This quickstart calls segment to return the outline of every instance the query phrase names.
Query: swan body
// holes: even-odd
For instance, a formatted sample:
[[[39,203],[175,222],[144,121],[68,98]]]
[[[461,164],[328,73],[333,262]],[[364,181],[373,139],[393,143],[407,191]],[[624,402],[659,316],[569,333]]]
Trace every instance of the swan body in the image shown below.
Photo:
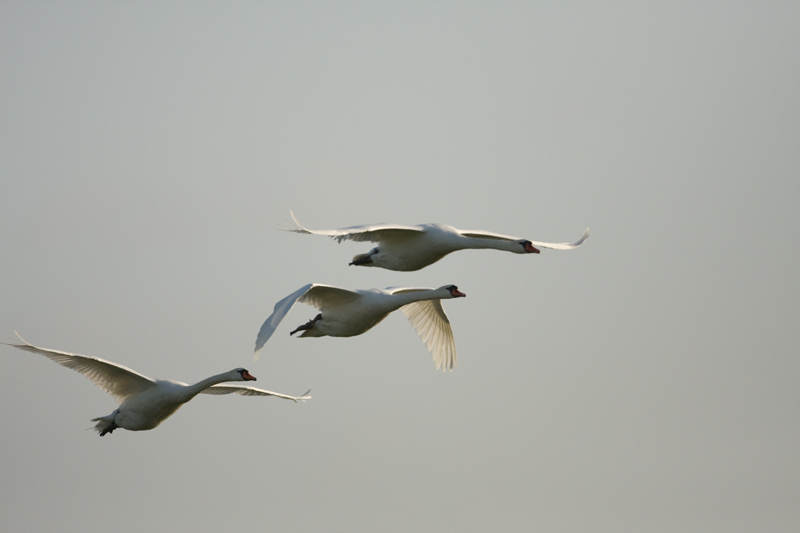
[[[485,231],[459,230],[451,226],[440,224],[424,224],[413,226],[390,224],[377,224],[351,227],[333,230],[311,230],[304,227],[290,211],[293,222],[287,222],[290,227],[279,227],[283,230],[306,234],[326,235],[340,242],[347,240],[373,242],[379,244],[368,253],[356,255],[349,265],[377,267],[398,271],[416,271],[436,262],[448,254],[462,249],[495,249],[519,254],[540,253],[537,247],[564,250],[573,249],[585,242],[589,235],[588,228],[579,240],[573,243],[547,243],[527,240]]]
[[[348,337],[362,334],[374,327],[393,311],[400,309],[407,317],[431,353],[437,368],[453,370],[457,364],[455,344],[449,320],[441,304],[441,300],[467,296],[454,285],[443,286],[437,289],[392,287],[385,289],[351,290],[320,284],[307,284],[278,302],[272,314],[263,324],[257,336],[254,359],[296,302],[305,303],[321,311],[315,318],[295,329],[290,335],[302,330],[301,337],[319,337],[323,336]]]
[[[251,387],[218,384],[233,381],[253,381],[257,380],[245,368],[239,368],[210,377],[191,385],[177,381],[152,379],[123,366],[97,358],[37,347],[29,343],[17,334],[22,344],[6,344],[13,347],[46,356],[53,361],[82,374],[112,396],[120,406],[108,416],[91,419],[97,423],[94,428],[102,436],[118,428],[134,431],[147,430],[155,428],[198,394],[225,394],[236,393],[247,396],[274,396],[295,401],[310,399],[309,395],[294,397]]]

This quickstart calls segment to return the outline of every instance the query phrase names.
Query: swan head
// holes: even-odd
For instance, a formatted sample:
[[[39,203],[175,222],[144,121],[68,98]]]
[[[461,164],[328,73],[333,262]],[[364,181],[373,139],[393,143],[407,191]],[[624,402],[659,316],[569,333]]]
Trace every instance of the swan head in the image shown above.
[[[462,297],[466,297],[465,293],[459,291],[456,285],[448,285],[441,288],[448,292],[450,296],[448,297],[453,298]]]
[[[238,368],[231,371],[240,377],[236,381],[256,381],[256,378],[245,369],[243,368]]]
[[[518,240],[517,243],[521,246],[522,250],[516,253],[533,253],[537,254],[540,253],[540,250],[533,246],[531,241],[527,240]]]

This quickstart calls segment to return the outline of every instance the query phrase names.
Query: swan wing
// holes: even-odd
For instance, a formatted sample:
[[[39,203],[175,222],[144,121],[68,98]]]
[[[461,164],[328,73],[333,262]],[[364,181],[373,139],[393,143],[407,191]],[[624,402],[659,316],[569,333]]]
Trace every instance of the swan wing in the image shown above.
[[[313,286],[300,297],[299,301],[323,311],[327,308],[335,307],[353,302],[363,297],[362,295],[355,291],[321,284],[313,284]]]
[[[426,228],[419,226],[410,226],[384,223],[349,227],[345,228],[330,230],[311,230],[304,227],[290,210],[290,214],[294,222],[286,221],[289,227],[279,227],[278,229],[285,231],[289,231],[306,234],[312,234],[328,236],[340,242],[347,240],[373,242],[377,243],[388,240],[405,238],[417,234],[424,232]]]
[[[304,401],[312,397],[308,394],[312,391],[310,389],[301,396],[290,396],[252,387],[229,385],[213,385],[201,391],[202,394],[223,395],[234,393],[246,396],[274,396],[279,398],[291,400],[297,403],[297,400]]]
[[[27,342],[15,331],[22,344],[7,344],[16,348],[46,356],[53,361],[61,365],[79,372],[121,403],[130,396],[141,392],[156,385],[153,380],[126,367],[97,358],[65,352],[37,347]]]
[[[457,363],[457,356],[455,342],[450,322],[439,299],[415,302],[404,306],[399,309],[408,319],[432,355],[437,370],[441,367],[443,371],[456,369]],[[407,288],[392,288],[392,294],[422,291],[431,289]]]
[[[550,243],[534,241],[530,241],[533,246],[551,249],[564,250],[573,249],[580,245],[588,239],[589,235],[589,229],[587,229],[578,241],[571,243]],[[509,241],[514,241],[521,240],[520,238],[508,236],[491,232],[476,230],[458,230],[464,237],[493,239]]]
[[[305,303],[321,310],[325,307],[331,307],[352,301],[360,297],[358,293],[350,290],[319,284],[307,284],[276,303],[273,312],[262,325],[256,339],[254,354],[254,361],[258,358],[260,351],[283,319],[298,301]]]
[[[254,354],[254,361],[258,358],[260,350],[272,335],[280,323],[299,299],[309,290],[313,287],[313,284],[307,284],[281,300],[275,304],[273,312],[262,325],[256,339]]]
[[[560,250],[568,250],[573,249],[581,245],[588,239],[589,235],[589,229],[587,228],[584,233],[580,239],[572,243],[548,243],[533,241],[531,241],[533,246],[539,247]]]

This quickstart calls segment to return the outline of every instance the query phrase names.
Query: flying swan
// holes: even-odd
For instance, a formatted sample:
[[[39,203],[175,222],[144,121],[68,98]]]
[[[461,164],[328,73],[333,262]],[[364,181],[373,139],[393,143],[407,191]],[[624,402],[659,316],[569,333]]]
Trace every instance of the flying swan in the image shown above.
[[[92,419],[96,424],[94,428],[102,436],[119,428],[136,431],[153,429],[173,414],[184,404],[200,393],[220,395],[235,393],[246,396],[273,396],[294,401],[309,399],[308,392],[302,396],[294,397],[251,387],[232,385],[217,385],[222,382],[235,381],[253,381],[257,380],[245,368],[239,368],[207,378],[193,385],[167,380],[153,380],[126,367],[97,358],[37,347],[27,342],[17,333],[22,344],[1,343],[23,350],[43,355],[55,362],[82,374],[112,396],[119,403],[119,407],[107,416]]]
[[[298,301],[319,309],[320,313],[313,319],[291,331],[290,335],[302,331],[301,337],[319,337],[323,336],[348,337],[363,334],[382,321],[390,313],[399,309],[405,314],[431,353],[437,369],[454,369],[457,364],[456,348],[450,322],[441,304],[441,300],[467,296],[454,285],[443,286],[437,289],[392,287],[385,289],[351,290],[320,284],[308,284],[276,303],[273,312],[262,325],[256,340],[254,360],[258,357],[260,351],[283,319]]]
[[[589,236],[588,228],[579,240],[573,243],[547,243],[527,240],[485,231],[459,230],[450,226],[441,224],[426,224],[411,226],[392,224],[378,224],[358,226],[332,230],[311,230],[304,227],[290,211],[293,222],[286,221],[289,227],[279,227],[280,230],[306,234],[312,234],[329,236],[340,243],[345,240],[373,242],[379,245],[367,253],[356,255],[349,265],[377,267],[397,271],[416,271],[436,262],[452,252],[464,249],[496,249],[520,254],[541,253],[537,247],[561,250],[569,250],[580,246]]]

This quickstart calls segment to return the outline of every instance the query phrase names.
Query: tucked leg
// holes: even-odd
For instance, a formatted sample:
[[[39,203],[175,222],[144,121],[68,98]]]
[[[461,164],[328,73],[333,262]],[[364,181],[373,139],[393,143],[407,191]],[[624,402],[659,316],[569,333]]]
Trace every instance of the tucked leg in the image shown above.
[[[315,325],[322,317],[321,312],[313,319],[302,325],[297,327],[294,331],[290,332],[290,336],[300,331],[304,330],[308,330],[314,327]]]
[[[115,422],[111,422],[111,424],[102,431],[99,435],[101,437],[108,433],[112,433],[114,430],[118,428],[118,427]]]
[[[349,267],[354,265],[357,266],[369,264],[373,263],[372,256],[378,252],[378,248],[375,248],[368,253],[364,254],[360,254],[354,257],[352,261],[349,263]]]

